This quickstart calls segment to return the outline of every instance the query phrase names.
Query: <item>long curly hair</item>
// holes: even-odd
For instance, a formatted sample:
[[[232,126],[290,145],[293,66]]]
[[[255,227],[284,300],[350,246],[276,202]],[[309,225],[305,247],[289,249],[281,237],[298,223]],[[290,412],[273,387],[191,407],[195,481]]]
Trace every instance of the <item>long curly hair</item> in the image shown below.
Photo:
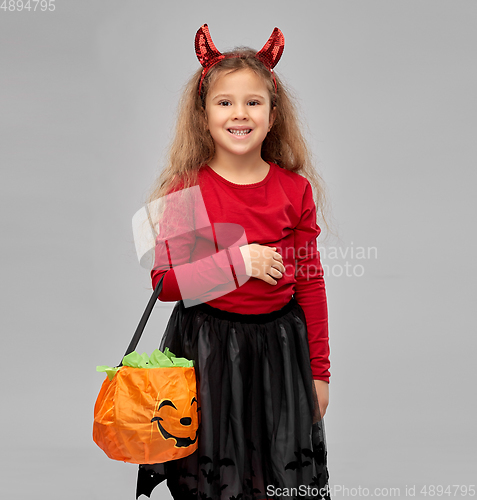
[[[298,117],[296,100],[274,71],[277,87],[276,92],[271,73],[255,56],[256,50],[242,45],[222,54],[229,56],[213,66],[208,72],[202,83],[201,96],[197,93],[202,71],[202,66],[195,72],[183,88],[182,96],[179,102],[174,136],[167,150],[165,166],[151,188],[147,198],[147,203],[151,203],[179,188],[184,189],[198,185],[198,172],[199,168],[213,159],[215,151],[214,142],[207,128],[205,104],[208,91],[222,74],[246,69],[251,70],[263,80],[269,92],[271,106],[276,106],[276,118],[270,131],[262,144],[261,154],[263,161],[269,161],[307,178],[313,189],[313,195],[317,211],[317,222],[320,227],[325,226],[328,233],[334,233],[327,219],[328,204],[323,180],[313,166],[311,151],[302,133],[302,126]]]

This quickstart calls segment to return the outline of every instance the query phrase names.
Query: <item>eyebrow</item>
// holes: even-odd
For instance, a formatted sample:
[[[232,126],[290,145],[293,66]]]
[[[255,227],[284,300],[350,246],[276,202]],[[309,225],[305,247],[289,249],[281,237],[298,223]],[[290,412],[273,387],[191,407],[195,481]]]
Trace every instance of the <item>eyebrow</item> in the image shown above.
[[[259,94],[250,94],[246,97],[248,98],[255,97],[263,99],[265,99],[265,97]],[[213,99],[216,99],[220,97],[233,97],[232,95],[228,94],[219,94],[215,96],[214,95]]]

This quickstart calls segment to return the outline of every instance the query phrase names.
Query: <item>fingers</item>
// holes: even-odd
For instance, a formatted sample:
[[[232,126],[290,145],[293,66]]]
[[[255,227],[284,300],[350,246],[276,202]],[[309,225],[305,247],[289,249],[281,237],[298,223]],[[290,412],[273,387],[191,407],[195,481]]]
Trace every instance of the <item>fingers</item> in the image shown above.
[[[282,277],[284,272],[286,270],[284,265],[283,264],[283,257],[277,252],[276,251],[273,255],[273,259],[276,261],[271,266],[275,268],[282,274],[278,277]]]
[[[251,244],[247,246],[250,253],[249,259],[251,268],[250,273],[247,272],[248,275],[262,280],[271,285],[276,285],[278,279],[282,278],[286,270],[283,264],[283,259],[279,252],[276,251],[277,247],[270,247],[265,245],[255,244]]]
[[[265,274],[263,278],[262,278],[265,282],[270,284],[272,285],[276,285],[277,283],[277,281],[272,278],[269,274]]]
[[[277,252],[276,249],[276,247],[269,247],[275,250],[275,251],[272,256],[273,256],[274,259],[282,263],[283,265],[283,258],[279,252]]]
[[[275,251],[272,254],[273,261],[271,265],[270,264],[270,269],[266,275],[266,282],[276,285],[277,281],[272,278],[277,278],[279,279],[283,277],[283,273],[285,272],[285,268],[283,264],[283,258],[276,250],[277,247],[268,247]],[[270,279],[267,278],[270,277]]]
[[[282,278],[285,270],[283,266],[283,271],[280,269],[274,266],[271,266],[269,273],[272,276],[276,278]]]

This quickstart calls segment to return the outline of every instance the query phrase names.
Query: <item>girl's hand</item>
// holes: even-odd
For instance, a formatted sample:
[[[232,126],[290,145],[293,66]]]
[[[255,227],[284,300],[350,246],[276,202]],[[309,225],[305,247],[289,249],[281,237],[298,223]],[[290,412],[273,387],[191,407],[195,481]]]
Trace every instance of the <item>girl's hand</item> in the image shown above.
[[[246,275],[258,278],[272,285],[276,285],[277,283],[276,279],[282,278],[285,271],[285,269],[282,256],[276,251],[276,247],[271,247],[253,243],[255,244],[244,245],[240,247],[241,252],[244,259],[246,270]]]
[[[326,381],[320,380],[313,380],[319,404],[320,415],[322,419],[326,412],[328,406],[329,400],[329,385]]]

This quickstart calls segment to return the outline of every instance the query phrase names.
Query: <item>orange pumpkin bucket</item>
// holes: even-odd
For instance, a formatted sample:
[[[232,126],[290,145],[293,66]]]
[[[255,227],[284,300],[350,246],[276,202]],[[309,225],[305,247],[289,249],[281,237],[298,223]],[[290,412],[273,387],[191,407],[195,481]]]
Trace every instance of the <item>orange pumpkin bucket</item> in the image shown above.
[[[98,366],[97,371],[106,372],[107,376],[102,385],[94,407],[93,440],[111,459],[138,464],[162,463],[191,455],[198,447],[198,430],[200,423],[199,405],[194,362],[185,358],[178,358],[166,347],[164,353],[156,348],[150,357],[145,353],[140,356],[135,350],[153,308],[162,289],[163,275],[151,297],[121,363],[116,367]]]
[[[176,358],[167,348],[164,354],[156,349],[150,359],[146,361],[147,355],[140,356],[135,352],[123,358],[123,366],[118,368],[98,367],[98,371],[106,371],[108,375],[103,383],[94,408],[93,441],[112,459],[138,464],[160,463],[184,457],[193,453],[198,447],[197,437],[199,422],[199,410],[194,363],[184,358]]]

